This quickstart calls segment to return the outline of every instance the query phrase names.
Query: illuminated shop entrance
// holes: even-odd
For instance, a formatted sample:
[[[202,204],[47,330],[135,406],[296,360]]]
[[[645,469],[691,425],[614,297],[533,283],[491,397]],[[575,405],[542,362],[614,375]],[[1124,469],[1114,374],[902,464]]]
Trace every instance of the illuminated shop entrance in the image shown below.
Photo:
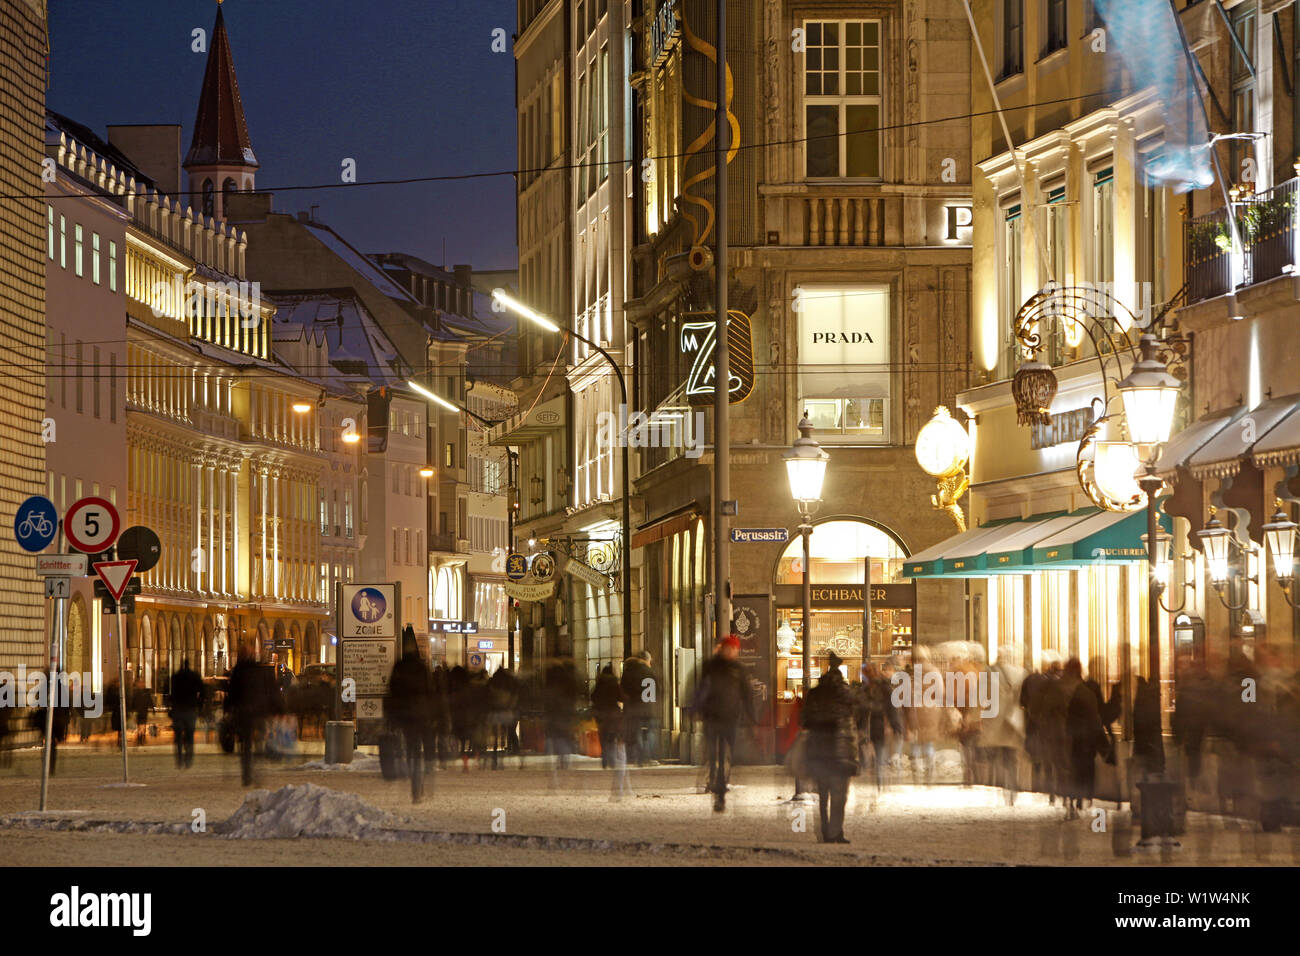
[[[881,661],[893,655],[905,664],[910,658],[913,637],[914,587],[901,577],[907,553],[895,536],[873,524],[857,519],[830,519],[815,525],[810,540],[812,596],[811,649],[812,683],[825,671],[831,651],[843,658],[847,679],[856,680],[864,660]],[[776,718],[778,726],[786,723],[792,702],[801,693],[804,628],[802,609],[802,540],[793,536],[778,563],[774,590],[776,614]],[[865,563],[869,556],[871,564],[872,603],[870,635],[863,636]]]

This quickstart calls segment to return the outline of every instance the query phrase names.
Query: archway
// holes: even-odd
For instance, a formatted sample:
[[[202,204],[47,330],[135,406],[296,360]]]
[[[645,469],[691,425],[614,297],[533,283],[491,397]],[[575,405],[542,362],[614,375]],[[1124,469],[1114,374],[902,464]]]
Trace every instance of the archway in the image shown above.
[[[69,605],[67,640],[62,668],[66,674],[83,674],[91,671],[90,660],[91,655],[90,638],[84,604],[81,595],[75,595]]]
[[[832,650],[843,660],[848,679],[858,680],[860,667],[870,661],[882,661],[892,656],[905,663],[910,656],[914,611],[907,586],[897,584],[903,580],[903,565],[909,552],[898,535],[880,523],[856,516],[836,515],[814,523],[809,543],[812,592],[812,617],[809,629],[812,684],[825,672]],[[794,536],[777,559],[773,572],[775,616],[771,630],[774,643],[778,724],[788,717],[793,700],[802,693],[804,624],[802,608],[803,548],[801,536]],[[863,637],[864,594],[863,587],[868,559],[871,567],[872,597],[871,633]]]

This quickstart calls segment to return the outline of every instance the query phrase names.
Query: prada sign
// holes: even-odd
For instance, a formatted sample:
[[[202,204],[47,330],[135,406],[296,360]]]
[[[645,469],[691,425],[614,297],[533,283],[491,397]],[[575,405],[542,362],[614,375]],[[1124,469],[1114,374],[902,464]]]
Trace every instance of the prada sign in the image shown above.
[[[843,607],[860,608],[864,607],[863,584],[817,585],[811,587],[811,603],[814,608],[834,608]],[[895,609],[915,609],[915,587],[914,583],[874,584],[871,588],[872,608]],[[774,596],[778,607],[798,607],[802,601],[802,589],[800,585],[776,585]]]

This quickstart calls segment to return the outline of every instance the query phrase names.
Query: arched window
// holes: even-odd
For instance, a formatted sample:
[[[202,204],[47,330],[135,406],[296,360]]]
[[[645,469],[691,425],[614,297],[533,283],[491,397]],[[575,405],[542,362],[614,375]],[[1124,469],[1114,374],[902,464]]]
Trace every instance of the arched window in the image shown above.
[[[215,209],[214,204],[215,200],[213,183],[211,179],[205,179],[202,188],[202,209],[204,216],[210,217],[215,214]]]
[[[232,194],[237,191],[237,185],[233,178],[228,178],[222,183],[223,204],[222,211],[223,217],[228,217],[229,213],[229,201]]]

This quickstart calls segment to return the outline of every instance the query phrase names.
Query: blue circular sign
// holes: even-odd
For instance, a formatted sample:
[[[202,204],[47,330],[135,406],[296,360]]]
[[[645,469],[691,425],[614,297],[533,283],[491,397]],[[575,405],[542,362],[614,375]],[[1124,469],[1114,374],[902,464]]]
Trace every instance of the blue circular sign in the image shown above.
[[[14,519],[14,528],[15,536],[21,547],[30,552],[41,552],[55,539],[59,526],[58,514],[52,502],[43,496],[31,496],[20,505]]]
[[[517,552],[512,552],[506,557],[505,569],[505,573],[508,579],[512,581],[519,581],[527,575],[529,570],[528,562],[526,556]]]
[[[387,603],[383,593],[374,588],[366,587],[360,589],[354,596],[351,602],[351,609],[355,618],[365,623],[376,623],[384,617],[386,611]]]

